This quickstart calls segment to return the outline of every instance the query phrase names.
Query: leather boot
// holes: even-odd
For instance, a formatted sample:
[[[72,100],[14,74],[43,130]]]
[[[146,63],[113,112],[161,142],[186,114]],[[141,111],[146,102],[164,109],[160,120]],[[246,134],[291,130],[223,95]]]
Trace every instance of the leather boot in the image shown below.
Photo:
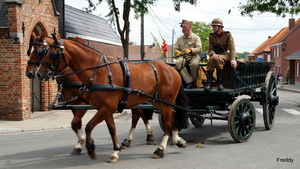
[[[206,91],[210,91],[212,87],[211,88],[211,83],[213,71],[207,71],[207,80],[206,85],[204,89]]]
[[[217,69],[217,84],[218,90],[223,90],[224,88],[222,84],[223,70],[224,69]]]
[[[195,88],[195,82],[193,80],[192,82],[188,84],[186,88],[189,89]]]

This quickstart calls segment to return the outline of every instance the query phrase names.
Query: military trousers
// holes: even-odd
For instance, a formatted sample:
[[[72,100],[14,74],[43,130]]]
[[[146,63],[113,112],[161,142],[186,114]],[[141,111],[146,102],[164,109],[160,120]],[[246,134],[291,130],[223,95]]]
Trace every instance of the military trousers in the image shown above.
[[[228,55],[219,55],[219,56],[218,60],[215,60],[212,58],[211,57],[207,64],[207,71],[214,71],[214,68],[219,69],[223,69],[226,62],[226,61],[230,61]]]
[[[181,72],[179,72],[184,80],[187,84],[192,82],[192,81],[196,82],[198,78],[198,70],[200,61],[200,57],[197,55],[193,56],[181,56],[177,58],[176,63],[176,69]],[[187,64],[187,62],[190,69],[191,74],[189,72],[185,65]]]

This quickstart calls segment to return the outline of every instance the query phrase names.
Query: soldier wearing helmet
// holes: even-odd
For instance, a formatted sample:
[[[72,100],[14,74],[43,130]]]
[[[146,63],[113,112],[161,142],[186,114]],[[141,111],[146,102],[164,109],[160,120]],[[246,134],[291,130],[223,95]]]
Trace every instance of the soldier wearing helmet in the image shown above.
[[[198,75],[198,69],[200,61],[199,53],[201,53],[202,47],[201,40],[200,42],[200,37],[193,33],[192,30],[193,23],[192,21],[182,20],[181,26],[182,28],[183,35],[178,38],[177,40],[174,48],[175,56],[177,56],[176,63],[176,68],[179,72],[186,83],[187,84],[186,88],[190,89],[195,87],[196,86],[195,82],[197,81]],[[188,66],[190,70],[190,73],[187,69]]]
[[[216,18],[212,21],[211,25],[214,32],[209,34],[209,49],[208,53],[210,57],[210,59],[207,64],[207,81],[206,85],[204,89],[206,91],[210,91],[211,89],[211,81],[214,69],[215,67],[217,70],[217,84],[218,90],[223,90],[224,88],[222,84],[223,68],[225,64],[226,61],[230,61],[233,68],[236,69],[237,65],[235,57],[236,54],[234,41],[232,36],[230,32],[228,31],[224,31],[223,28],[223,23],[221,19],[220,18]]]

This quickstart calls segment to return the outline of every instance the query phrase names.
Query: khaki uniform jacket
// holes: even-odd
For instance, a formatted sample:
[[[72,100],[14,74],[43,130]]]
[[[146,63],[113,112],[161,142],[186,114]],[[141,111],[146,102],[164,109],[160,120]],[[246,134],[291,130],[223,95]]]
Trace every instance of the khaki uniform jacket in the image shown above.
[[[223,31],[223,34],[219,36],[218,36],[214,33],[209,34],[209,49],[208,53],[211,57],[215,52],[215,54],[228,55],[229,59],[228,57],[228,61],[235,60],[236,54],[235,46],[233,38],[230,32],[226,31]]]
[[[192,49],[192,53],[191,56],[195,56],[199,55],[200,52],[201,54],[202,46],[201,42],[200,37],[193,33],[191,33],[191,35],[187,37],[183,35],[180,37],[178,39],[175,45],[174,52],[179,51],[182,53],[184,53],[185,50],[190,48]]]

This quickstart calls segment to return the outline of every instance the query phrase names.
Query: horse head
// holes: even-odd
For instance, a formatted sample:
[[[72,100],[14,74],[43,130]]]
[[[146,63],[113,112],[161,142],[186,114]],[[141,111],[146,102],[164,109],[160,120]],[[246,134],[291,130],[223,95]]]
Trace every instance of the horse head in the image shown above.
[[[49,44],[49,48],[45,55],[43,59],[40,63],[40,65],[36,74],[39,80],[43,80],[44,81],[49,80],[49,78],[53,78],[54,75],[56,75],[56,73],[61,71],[67,67],[67,62],[64,56],[64,50],[63,41],[62,39],[58,39],[53,33],[52,36],[53,40],[51,44]],[[61,64],[61,61],[65,62],[65,64]]]
[[[47,44],[49,44],[53,42],[53,39],[46,37],[46,34],[43,34],[39,36],[37,36],[34,34],[33,33],[31,38],[34,39],[33,42],[31,42],[28,50],[27,53],[30,57],[28,61],[27,60],[26,75],[29,78],[34,78],[37,69],[40,64],[40,62],[43,58],[47,51]],[[32,48],[33,46],[33,50]]]

